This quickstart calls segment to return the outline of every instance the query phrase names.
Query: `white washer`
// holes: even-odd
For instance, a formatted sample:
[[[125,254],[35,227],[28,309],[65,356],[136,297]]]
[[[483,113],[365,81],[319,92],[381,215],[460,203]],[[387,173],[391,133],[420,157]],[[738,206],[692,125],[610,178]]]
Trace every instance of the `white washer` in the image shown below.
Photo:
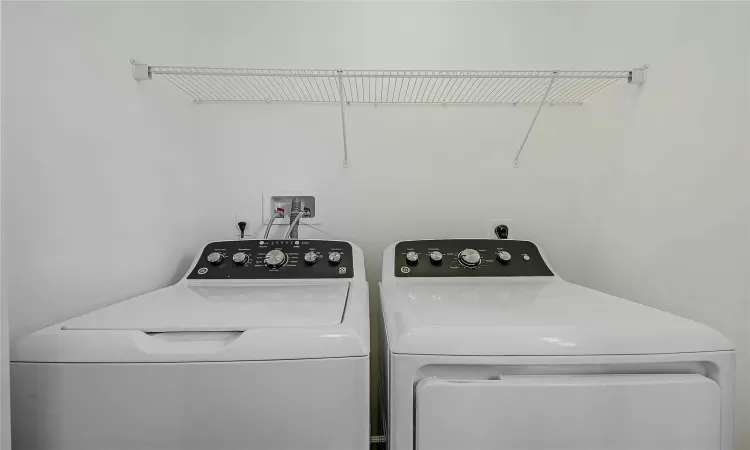
[[[558,450],[733,449],[733,390],[735,357],[733,344],[718,332],[702,324],[561,280],[554,274],[535,245],[527,241],[471,239],[401,241],[385,249],[380,290],[385,333],[384,375],[389,447],[393,450],[503,449],[524,450],[554,449]]]
[[[362,250],[349,242],[301,239],[261,241],[254,240],[211,242],[198,255],[186,276],[176,285],[128,300],[29,334],[14,347],[11,366],[13,448],[18,450],[185,449],[346,450],[369,448],[369,317],[368,294]]]

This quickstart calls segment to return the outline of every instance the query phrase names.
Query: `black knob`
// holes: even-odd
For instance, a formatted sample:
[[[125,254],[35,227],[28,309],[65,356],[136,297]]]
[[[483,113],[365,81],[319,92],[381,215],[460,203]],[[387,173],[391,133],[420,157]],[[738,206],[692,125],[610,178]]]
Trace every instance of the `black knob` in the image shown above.
[[[419,257],[418,253],[417,253],[413,251],[409,251],[406,255],[405,257],[408,265],[416,265],[418,262]]]
[[[304,259],[307,264],[311,265],[315,264],[318,259],[318,255],[313,251],[309,251],[311,252],[307,252],[304,256]]]
[[[441,252],[439,251],[432,251],[429,255],[431,263],[435,265],[440,265],[442,262],[443,256]]]
[[[220,253],[216,252],[212,252],[207,256],[207,260],[210,264],[214,265],[218,265],[223,261],[224,257],[225,256]]]
[[[249,255],[243,252],[238,252],[233,255],[233,262],[238,265],[242,265],[246,264],[249,260]]]

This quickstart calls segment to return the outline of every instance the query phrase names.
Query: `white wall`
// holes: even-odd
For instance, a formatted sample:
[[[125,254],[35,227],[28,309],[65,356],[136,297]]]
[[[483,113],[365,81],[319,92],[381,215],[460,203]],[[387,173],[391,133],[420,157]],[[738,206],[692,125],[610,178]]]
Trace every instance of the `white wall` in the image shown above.
[[[366,252],[368,276],[374,289],[383,247],[394,240],[427,236],[484,236],[488,217],[512,217],[514,236],[538,241],[563,277],[695,318],[721,329],[747,350],[748,296],[743,276],[706,267],[700,284],[686,237],[699,228],[717,237],[722,265],[748,273],[746,152],[748,139],[741,124],[750,120],[747,101],[748,8],[741,4],[562,3],[440,4],[166,3],[5,3],[3,18],[3,243],[13,336],[169,283],[184,270],[187,261],[206,240],[233,237],[235,211],[248,217],[253,229],[260,225],[261,195],[293,190],[317,194],[320,220],[328,233],[358,242]],[[153,64],[164,63],[266,67],[428,68],[628,68],[650,62],[649,83],[640,91],[624,85],[580,108],[545,109],[517,170],[511,160],[534,111],[530,108],[349,107],[350,169],[341,168],[340,123],[337,107],[273,105],[195,105],[164,80],[134,83],[126,60],[132,56]],[[625,230],[633,230],[644,246],[626,245]],[[677,234],[672,232],[688,213],[699,216]],[[689,181],[698,179],[705,186],[698,192]],[[721,286],[709,300],[709,286]]]
[[[194,105],[162,79],[138,84],[131,79],[127,59],[134,55],[145,61],[269,66],[432,67],[478,67],[562,65],[565,58],[548,56],[544,47],[512,57],[511,32],[492,37],[505,43],[496,56],[487,58],[488,46],[471,54],[453,42],[462,32],[446,33],[457,16],[466,24],[488,11],[467,11],[449,4],[449,14],[415,5],[386,5],[214,4],[72,3],[7,3],[3,108],[13,112],[6,117],[6,206],[14,220],[8,222],[9,254],[16,261],[9,269],[14,335],[166,283],[179,273],[173,252],[189,255],[206,239],[232,237],[235,211],[250,212],[253,227],[259,225],[260,192],[299,189],[319,193],[321,219],[328,231],[368,245],[373,280],[377,279],[378,254],[385,243],[401,237],[422,235],[426,230],[447,235],[485,231],[478,218],[513,216],[521,230],[551,228],[551,218],[567,214],[569,183],[576,175],[558,169],[570,156],[542,143],[571,140],[563,133],[570,120],[563,108],[551,110],[540,120],[547,125],[534,138],[522,171],[510,169],[510,160],[533,112],[531,108],[391,110],[351,110],[350,115],[351,170],[342,170],[339,113],[335,107],[301,107],[253,105]],[[424,220],[398,224],[392,216],[407,212]],[[383,37],[377,32],[387,20],[395,20],[396,30]],[[428,27],[413,40],[413,26]],[[376,166],[391,173],[385,184]],[[446,54],[442,49],[452,44],[456,50]],[[318,13],[319,21],[307,20]]]
[[[194,155],[201,150],[191,146],[189,132],[191,119],[179,97],[167,94],[159,99],[141,92],[129,73],[128,62],[114,55],[127,55],[133,40],[139,41],[135,27],[119,46],[104,45],[99,39],[108,29],[98,19],[114,11],[106,6],[23,4],[4,4],[3,45],[3,212],[6,261],[14,261],[6,265],[13,336],[75,314],[162,286],[179,276],[181,259],[194,250],[193,226],[195,214],[188,193],[195,177]],[[139,44],[147,45],[147,36]]]
[[[750,122],[750,4],[716,5],[700,3],[688,5],[650,4],[645,15],[627,5],[612,5],[605,8],[622,18],[619,24],[602,22],[593,9],[588,16],[587,32],[607,37],[601,43],[607,45],[613,54],[624,56],[641,55],[654,66],[639,96],[631,97],[614,90],[599,97],[597,107],[609,112],[605,115],[587,109],[584,119],[591,127],[581,141],[584,154],[580,180],[577,213],[581,229],[572,277],[583,284],[706,323],[722,331],[739,346],[738,394],[744,399],[739,405],[738,427],[746,446],[750,445],[750,396],[750,343],[748,281],[749,256],[750,142],[747,126]],[[628,33],[633,23],[638,23],[638,33]]]
[[[11,442],[10,437],[11,432],[10,427],[10,396],[9,363],[9,326],[7,302],[8,296],[7,283],[4,282],[5,277],[0,275],[0,450],[9,450]],[[2,5],[0,5],[0,46],[2,39]],[[2,59],[0,56],[0,91],[2,84]],[[0,126],[0,143],[2,140],[2,129]],[[0,123],[2,123],[2,112],[0,108]],[[0,262],[0,274],[2,274],[2,263]],[[2,260],[2,252],[0,252],[0,261]],[[0,248],[1,244],[2,239],[0,239]]]

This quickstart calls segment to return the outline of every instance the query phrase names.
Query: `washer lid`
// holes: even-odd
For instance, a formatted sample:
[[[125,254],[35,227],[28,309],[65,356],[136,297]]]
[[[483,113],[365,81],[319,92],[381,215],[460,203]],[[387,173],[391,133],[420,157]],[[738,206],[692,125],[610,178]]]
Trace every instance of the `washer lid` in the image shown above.
[[[480,280],[399,280],[384,285],[382,298],[389,342],[393,352],[408,354],[464,355],[582,355],[675,353],[734,350],[734,346],[720,333],[702,324],[610,295],[553,278],[548,280],[528,279]]]
[[[348,281],[322,284],[295,284],[232,286],[194,286],[176,285],[100,309],[65,322],[62,330],[136,330],[144,332],[221,331],[243,331],[253,328],[319,327],[340,324],[344,315],[349,288]]]
[[[365,283],[353,283],[335,280],[330,282],[286,283],[257,283],[229,286],[225,283],[194,285],[177,285],[125,301],[26,335],[14,345],[12,356],[14,362],[77,363],[141,363],[267,361],[360,357],[369,355],[367,288]]]

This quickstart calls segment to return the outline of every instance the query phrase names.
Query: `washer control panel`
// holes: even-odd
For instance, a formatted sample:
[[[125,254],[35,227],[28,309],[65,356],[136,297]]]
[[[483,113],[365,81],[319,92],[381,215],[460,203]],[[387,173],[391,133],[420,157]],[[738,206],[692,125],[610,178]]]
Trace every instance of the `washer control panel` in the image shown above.
[[[192,279],[304,279],[329,278],[353,278],[353,254],[351,246],[348,242],[319,240],[244,240],[212,242],[204,248],[198,262],[187,278]]]
[[[427,240],[405,241],[397,243],[395,250],[394,273],[396,277],[503,277],[550,276],[554,275],[543,259],[536,245],[528,241],[485,239],[448,239],[444,240]]]

